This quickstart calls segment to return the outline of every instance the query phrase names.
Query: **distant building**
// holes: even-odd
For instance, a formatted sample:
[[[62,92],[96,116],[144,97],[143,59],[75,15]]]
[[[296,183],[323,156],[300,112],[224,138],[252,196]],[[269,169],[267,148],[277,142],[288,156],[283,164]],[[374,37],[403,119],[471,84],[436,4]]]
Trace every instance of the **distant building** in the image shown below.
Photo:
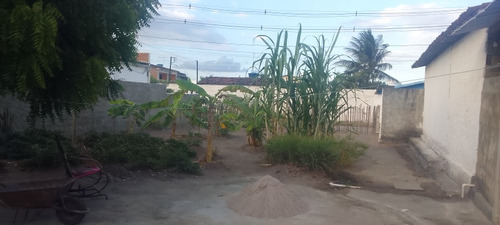
[[[187,75],[179,71],[163,67],[163,65],[161,64],[154,65],[150,63],[150,53],[138,53],[137,62],[130,65],[130,70],[127,68],[123,68],[121,72],[111,74],[111,77],[116,80],[144,83],[150,83],[152,77],[153,78],[162,82],[175,82],[176,79],[188,80]]]
[[[162,81],[175,82],[176,79],[187,80],[189,80],[188,79],[187,75],[176,70],[171,69],[163,67],[163,65],[162,64],[158,64],[156,65],[150,65],[151,67],[150,73],[152,78]]]
[[[111,78],[115,80],[127,81],[131,82],[146,83],[150,83],[150,75],[149,73],[150,67],[149,63],[139,62],[130,65],[130,71],[129,69],[125,67],[119,72],[117,72],[110,74]]]

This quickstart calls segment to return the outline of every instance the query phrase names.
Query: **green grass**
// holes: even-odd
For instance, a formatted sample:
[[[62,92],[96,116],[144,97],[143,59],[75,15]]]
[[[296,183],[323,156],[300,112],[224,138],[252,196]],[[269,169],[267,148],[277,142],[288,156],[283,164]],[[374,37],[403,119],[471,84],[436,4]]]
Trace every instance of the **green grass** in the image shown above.
[[[315,138],[310,136],[298,135],[286,135],[272,138],[266,143],[265,148],[268,155],[268,160],[273,163],[288,163],[307,168],[311,170],[320,170],[329,173],[333,173],[338,172],[344,168],[351,165],[355,159],[361,155],[367,147],[364,145],[347,138],[345,139],[336,140],[331,137],[319,137]]]

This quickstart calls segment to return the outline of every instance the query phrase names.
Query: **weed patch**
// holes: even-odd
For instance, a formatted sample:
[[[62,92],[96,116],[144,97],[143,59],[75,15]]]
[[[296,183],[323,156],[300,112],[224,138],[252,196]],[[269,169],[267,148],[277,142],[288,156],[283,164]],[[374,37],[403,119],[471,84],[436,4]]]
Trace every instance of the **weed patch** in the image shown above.
[[[351,165],[355,159],[361,155],[367,147],[361,143],[355,142],[351,139],[348,138],[337,140],[331,137],[321,137],[315,138],[310,136],[296,135],[287,135],[283,136],[278,136],[267,141],[265,148],[270,162],[284,163],[288,163],[307,168],[311,170],[320,170],[329,173],[333,173],[338,172],[344,168]]]

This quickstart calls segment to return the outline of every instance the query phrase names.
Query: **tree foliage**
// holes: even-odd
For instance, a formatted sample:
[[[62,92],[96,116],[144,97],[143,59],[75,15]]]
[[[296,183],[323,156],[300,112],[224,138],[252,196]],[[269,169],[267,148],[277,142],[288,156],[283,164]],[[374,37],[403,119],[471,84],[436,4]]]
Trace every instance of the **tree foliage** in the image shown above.
[[[380,35],[375,38],[370,29],[359,32],[359,37],[353,37],[350,43],[349,47],[345,48],[351,59],[346,59],[338,61],[337,64],[346,68],[344,78],[353,83],[358,87],[367,87],[383,83],[386,81],[393,81],[397,82],[397,80],[383,71],[393,68],[391,64],[383,61],[391,51],[387,50],[389,46],[388,44],[384,44],[382,35]]]
[[[82,110],[90,108],[102,97],[110,99],[117,96],[121,90],[121,86],[110,78],[109,74],[129,67],[129,64],[135,61],[137,50],[136,34],[141,27],[147,26],[159,5],[158,0],[120,0],[106,1],[96,0],[74,1],[44,0],[5,0],[0,3],[0,94],[10,93],[30,105],[29,121],[33,123],[38,118],[62,118],[64,113],[77,113]]]

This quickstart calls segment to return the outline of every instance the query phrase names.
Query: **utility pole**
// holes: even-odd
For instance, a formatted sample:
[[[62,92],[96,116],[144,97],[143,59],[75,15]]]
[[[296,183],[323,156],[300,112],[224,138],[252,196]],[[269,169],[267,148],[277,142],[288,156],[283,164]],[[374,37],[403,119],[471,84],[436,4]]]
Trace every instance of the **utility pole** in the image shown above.
[[[172,62],[175,61],[175,57],[172,57],[171,55],[170,59],[169,70],[168,79],[167,77],[167,82],[170,83],[171,77],[171,70]]]
[[[196,84],[198,84],[198,60],[196,60]]]

